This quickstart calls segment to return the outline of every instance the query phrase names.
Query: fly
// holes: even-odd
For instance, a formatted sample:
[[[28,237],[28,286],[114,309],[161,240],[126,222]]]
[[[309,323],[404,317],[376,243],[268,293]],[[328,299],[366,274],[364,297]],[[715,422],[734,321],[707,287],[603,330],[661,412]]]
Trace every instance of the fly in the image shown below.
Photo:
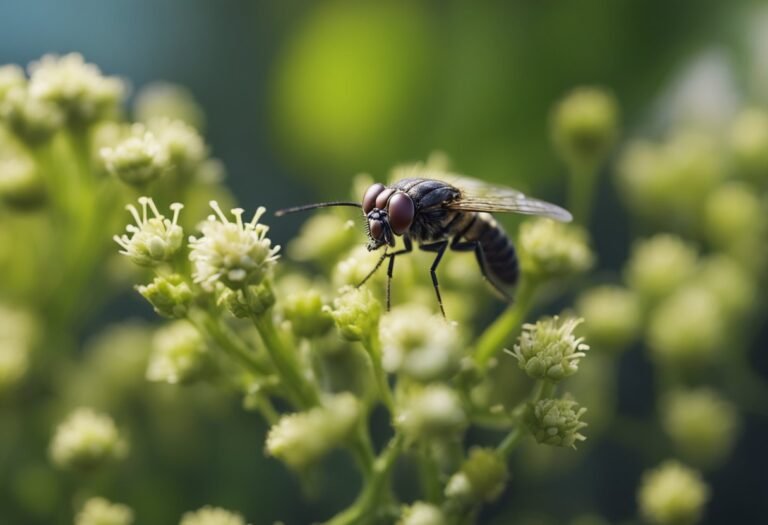
[[[382,255],[372,270],[358,286],[363,285],[380,267],[388,259],[386,303],[389,311],[391,282],[396,257],[411,252],[415,241],[421,250],[436,254],[429,271],[441,313],[445,315],[436,271],[447,248],[459,252],[474,252],[481,273],[503,297],[511,299],[505,288],[516,285],[519,277],[519,265],[514,245],[502,227],[496,221],[490,213],[515,213],[544,216],[565,222],[573,220],[571,214],[559,206],[527,196],[512,188],[488,184],[472,178],[422,171],[418,173],[429,176],[404,178],[388,186],[380,183],[373,184],[366,190],[361,203],[342,201],[319,203],[279,210],[276,215],[332,206],[348,206],[361,208],[366,221],[369,252],[385,247]],[[403,238],[403,249],[390,251],[399,235]]]

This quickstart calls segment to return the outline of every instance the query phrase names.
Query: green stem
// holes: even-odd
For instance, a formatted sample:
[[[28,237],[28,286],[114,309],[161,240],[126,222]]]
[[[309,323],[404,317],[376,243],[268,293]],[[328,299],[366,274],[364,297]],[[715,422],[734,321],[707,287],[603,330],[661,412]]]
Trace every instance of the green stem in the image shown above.
[[[368,432],[363,419],[359,425],[350,443],[350,448],[357,464],[362,474],[365,483],[369,482],[373,473],[373,466],[376,459]]]
[[[250,372],[258,376],[266,376],[273,372],[257,359],[252,349],[248,348],[237,335],[218,318],[208,311],[191,311],[188,318],[198,329],[205,336],[214,342],[235,361],[239,363]]]
[[[257,329],[272,360],[286,387],[292,392],[300,407],[307,408],[319,404],[319,394],[315,388],[301,371],[301,366],[296,357],[285,345],[274,326],[270,309],[260,315],[253,315],[252,320]]]
[[[514,408],[512,412],[514,420],[514,427],[498,446],[497,451],[503,458],[508,458],[511,453],[517,446],[525,434],[524,429],[524,425],[522,420],[529,404],[534,404],[543,399],[552,397],[556,389],[556,384],[550,381],[543,379],[538,379],[533,387],[528,401],[523,401]]]
[[[373,522],[372,517],[381,501],[389,495],[388,485],[392,468],[401,450],[403,439],[400,434],[395,434],[386,447],[375,461],[370,479],[357,499],[351,506],[326,522],[325,525],[350,525]]]
[[[443,493],[440,481],[440,473],[428,443],[423,443],[420,448],[418,456],[418,463],[419,475],[422,487],[423,496],[426,501],[437,504],[441,502]]]
[[[599,167],[590,165],[576,164],[570,166],[568,203],[569,209],[573,215],[576,222],[584,226],[588,226],[591,216],[593,197],[599,171]]]
[[[497,447],[496,451],[502,458],[508,459],[512,452],[520,442],[525,433],[522,426],[520,424],[511,431]]]
[[[365,339],[363,344],[367,351],[371,360],[376,383],[382,400],[391,414],[394,414],[395,407],[394,398],[388,380],[386,371],[383,369],[380,342],[377,336],[373,335]]]
[[[531,279],[524,279],[521,284],[514,303],[509,306],[484,332],[480,337],[475,347],[475,362],[481,368],[485,368],[494,356],[501,351],[505,343],[517,335],[526,316],[532,306],[538,282]]]

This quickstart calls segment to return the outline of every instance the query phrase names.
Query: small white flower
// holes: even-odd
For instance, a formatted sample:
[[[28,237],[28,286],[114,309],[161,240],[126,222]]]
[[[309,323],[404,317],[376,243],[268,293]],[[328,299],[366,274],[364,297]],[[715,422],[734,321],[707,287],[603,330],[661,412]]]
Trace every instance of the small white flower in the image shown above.
[[[232,209],[231,213],[235,216],[235,222],[230,221],[221,209],[216,201],[211,201],[210,205],[217,215],[211,215],[199,227],[202,233],[201,237],[190,236],[189,242],[191,250],[190,257],[194,265],[193,277],[195,281],[211,291],[215,283],[219,282],[232,289],[239,289],[247,285],[258,285],[267,275],[278,258],[279,246],[272,246],[270,239],[265,236],[270,228],[258,222],[266,210],[262,207],[258,208],[250,222],[244,223],[242,217],[244,210],[239,208]]]
[[[180,248],[183,240],[183,230],[177,223],[180,211],[184,206],[179,203],[174,203],[169,207],[173,212],[173,216],[170,220],[160,213],[152,199],[148,197],[139,197],[139,203],[142,209],[140,213],[134,205],[125,206],[134,218],[136,225],[129,224],[126,228],[127,233],[120,236],[115,235],[113,239],[123,248],[120,253],[127,256],[135,263],[141,266],[153,266],[171,259]],[[148,216],[148,210],[152,212],[153,217]]]
[[[125,505],[121,504],[113,503],[103,498],[96,497],[88,500],[75,518],[75,525],[129,525],[133,523],[133,511]]]
[[[245,520],[241,515],[219,507],[206,506],[196,511],[185,513],[180,522],[181,525],[245,525]]]
[[[121,437],[113,420],[109,415],[96,412],[89,408],[79,408],[58,426],[50,446],[51,458],[56,465],[65,468],[91,469],[110,460],[122,458],[127,450],[127,444]]]
[[[524,324],[522,333],[512,353],[518,360],[519,366],[531,377],[535,379],[547,379],[551,381],[558,381],[575,373],[578,369],[578,364],[581,358],[585,356],[589,346],[583,343],[583,338],[577,338],[574,334],[574,330],[584,320],[579,318],[567,318],[561,319],[557,316],[540,320],[534,324]]]
[[[145,129],[143,125],[137,124],[131,127],[131,136],[118,143],[113,147],[105,147],[100,150],[100,155],[108,172],[118,177],[127,184],[138,186],[143,186],[163,176],[171,167],[168,149],[152,132]]]

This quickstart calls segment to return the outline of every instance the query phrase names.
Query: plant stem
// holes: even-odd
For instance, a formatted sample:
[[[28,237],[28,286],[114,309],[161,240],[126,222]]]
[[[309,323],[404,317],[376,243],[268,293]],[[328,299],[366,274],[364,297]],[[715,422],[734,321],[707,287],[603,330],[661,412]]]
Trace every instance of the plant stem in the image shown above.
[[[517,447],[525,433],[521,424],[518,424],[504,439],[496,448],[497,453],[504,458],[508,459],[512,451]]]
[[[422,496],[427,502],[439,504],[442,499],[442,490],[440,482],[440,473],[428,443],[423,443],[420,448],[417,459],[418,463],[419,475],[422,487]]]
[[[370,523],[374,513],[381,500],[389,495],[388,484],[391,470],[400,452],[404,438],[398,433],[393,437],[374,463],[371,477],[356,501],[348,508],[326,522],[325,525],[348,525]]]
[[[589,164],[583,164],[573,163],[569,168],[569,182],[568,205],[570,210],[574,217],[575,222],[583,226],[588,227],[591,218],[592,204],[595,186],[600,167]]]
[[[508,458],[511,453],[517,446],[524,435],[524,424],[522,420],[529,404],[534,404],[542,399],[551,397],[554,393],[556,388],[556,384],[550,381],[543,379],[538,379],[533,387],[528,401],[523,401],[514,408],[512,412],[515,422],[514,427],[498,446],[496,451],[505,458]]]
[[[350,443],[350,448],[363,476],[364,483],[368,483],[373,473],[373,466],[376,459],[375,456],[368,431],[365,425],[365,420],[363,417]]]
[[[383,368],[380,342],[377,336],[374,335],[364,339],[363,344],[369,355],[380,396],[383,402],[392,415],[394,413],[395,407],[394,398],[390,388],[386,372]]]
[[[536,289],[538,283],[531,279],[524,279],[521,283],[514,303],[509,306],[484,332],[479,338],[475,348],[475,362],[481,368],[485,368],[490,360],[503,348],[505,342],[517,335],[526,316],[533,304]]]
[[[307,408],[319,404],[319,395],[316,389],[308,380],[301,370],[301,366],[296,357],[285,345],[274,326],[270,309],[260,315],[253,315],[252,319],[272,360],[286,387],[293,393],[301,408]]]

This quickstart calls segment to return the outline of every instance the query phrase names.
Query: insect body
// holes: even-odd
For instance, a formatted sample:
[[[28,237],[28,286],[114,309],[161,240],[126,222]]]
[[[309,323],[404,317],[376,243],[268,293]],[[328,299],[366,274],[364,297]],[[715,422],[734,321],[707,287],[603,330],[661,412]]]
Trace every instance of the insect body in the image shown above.
[[[436,270],[446,250],[474,252],[481,271],[488,281],[503,295],[508,298],[505,288],[516,284],[519,276],[518,262],[514,246],[505,232],[490,213],[495,212],[511,212],[548,216],[557,220],[571,221],[570,213],[556,205],[528,197],[514,189],[489,185],[473,179],[450,176],[450,181],[442,176],[438,178],[421,177],[403,178],[388,186],[379,183],[371,185],[364,194],[362,204],[351,202],[322,203],[282,210],[278,214],[329,206],[360,206],[366,219],[369,251],[386,247],[377,264],[360,285],[369,279],[388,257],[387,309],[390,305],[390,285],[396,257],[412,251],[415,241],[421,250],[436,253],[430,273],[441,312],[445,315],[439,288]],[[396,251],[387,251],[394,246],[396,236],[403,236],[403,248]]]

